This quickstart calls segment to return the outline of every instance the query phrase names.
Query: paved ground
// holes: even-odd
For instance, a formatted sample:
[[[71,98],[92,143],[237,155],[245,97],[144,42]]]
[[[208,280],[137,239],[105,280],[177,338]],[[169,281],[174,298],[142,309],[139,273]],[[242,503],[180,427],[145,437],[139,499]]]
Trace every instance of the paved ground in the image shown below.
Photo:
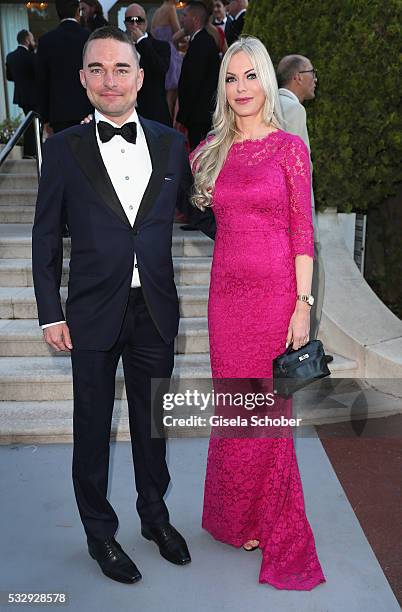
[[[112,444],[111,500],[120,517],[119,541],[135,560],[143,574],[143,580],[136,585],[126,586],[107,580],[85,550],[83,534],[76,510],[70,478],[71,445],[15,446],[0,446],[0,486],[2,538],[2,569],[0,579],[0,591],[68,592],[73,612],[123,612],[134,609],[147,611],[186,612],[193,610],[244,612],[265,612],[269,610],[292,612],[399,612],[400,608],[335,474],[319,439],[314,435],[297,440],[297,451],[304,488],[307,512],[315,535],[318,553],[328,582],[309,592],[280,591],[271,586],[258,584],[260,551],[251,554],[216,542],[200,528],[203,483],[207,445],[207,439],[174,439],[169,441],[169,464],[174,481],[167,498],[173,523],[186,535],[194,562],[182,568],[171,565],[160,557],[154,544],[146,541],[139,534],[139,522],[134,510],[135,502],[130,448],[127,443]]]
[[[385,418],[362,420],[319,426],[317,430],[326,452],[370,544],[400,604],[402,605],[402,415],[393,415]]]

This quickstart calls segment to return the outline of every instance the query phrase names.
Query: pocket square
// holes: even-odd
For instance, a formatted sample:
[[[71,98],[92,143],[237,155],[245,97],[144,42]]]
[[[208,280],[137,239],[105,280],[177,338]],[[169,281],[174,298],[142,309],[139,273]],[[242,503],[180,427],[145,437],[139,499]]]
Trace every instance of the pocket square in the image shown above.
[[[165,177],[164,180],[166,181],[170,181],[174,179],[170,177],[169,177]]]

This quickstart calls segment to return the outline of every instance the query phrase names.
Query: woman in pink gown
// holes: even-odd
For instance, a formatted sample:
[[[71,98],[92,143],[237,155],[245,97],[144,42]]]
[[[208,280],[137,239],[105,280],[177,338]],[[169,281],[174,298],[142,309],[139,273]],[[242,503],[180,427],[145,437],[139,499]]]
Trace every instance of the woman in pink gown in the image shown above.
[[[291,341],[295,349],[308,342],[310,306],[296,298],[298,294],[308,295],[311,289],[313,238],[309,154],[301,139],[280,129],[281,114],[274,70],[265,47],[256,39],[249,37],[232,44],[223,61],[218,86],[217,105],[212,133],[192,154],[191,159],[195,185],[193,203],[200,208],[212,205],[216,226],[208,309],[211,367],[215,383],[220,379],[272,379],[272,361]],[[262,560],[259,581],[283,589],[310,590],[325,580],[316,552],[314,537],[305,512],[303,493],[292,435],[289,430],[280,436],[260,436],[249,438],[212,435],[209,446],[202,525],[217,540],[248,550],[262,549]],[[281,406],[288,416],[291,409],[290,399]]]

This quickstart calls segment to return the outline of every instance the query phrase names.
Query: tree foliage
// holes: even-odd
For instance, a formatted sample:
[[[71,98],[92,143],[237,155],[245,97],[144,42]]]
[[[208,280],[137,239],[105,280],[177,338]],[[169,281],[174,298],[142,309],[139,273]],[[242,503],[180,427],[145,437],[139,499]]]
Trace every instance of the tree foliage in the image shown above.
[[[284,54],[297,53],[307,56],[318,71],[318,83],[315,100],[307,103],[306,107],[314,168],[315,194],[317,207],[335,206],[341,211],[364,211],[368,207],[380,204],[389,196],[395,194],[402,177],[401,163],[402,155],[402,118],[400,78],[402,63],[401,43],[402,37],[402,0],[299,0],[253,0],[248,11],[244,33],[256,36],[264,42],[275,66]]]

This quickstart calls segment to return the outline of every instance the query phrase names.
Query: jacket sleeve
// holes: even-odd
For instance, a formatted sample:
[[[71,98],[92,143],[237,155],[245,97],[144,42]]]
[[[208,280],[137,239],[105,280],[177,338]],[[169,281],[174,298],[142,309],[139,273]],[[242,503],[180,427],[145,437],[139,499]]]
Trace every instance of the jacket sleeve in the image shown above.
[[[49,121],[49,90],[50,86],[49,77],[49,71],[47,63],[46,51],[43,47],[43,42],[41,45],[41,41],[39,38],[36,59],[36,80],[37,84],[38,106],[39,113],[41,116],[43,122],[46,123]]]
[[[6,77],[8,81],[14,81],[14,79],[11,68],[9,64],[9,56],[7,56],[6,61]]]
[[[42,325],[64,320],[65,318],[61,305],[60,292],[63,258],[62,227],[62,217],[64,193],[63,173],[58,160],[57,149],[57,141],[52,143],[54,136],[45,142],[42,169],[42,173],[39,185],[34,222],[32,233],[32,255],[33,277],[35,293],[38,309],[39,324]]]
[[[211,66],[211,60],[212,56],[211,47],[205,44],[205,39],[198,39],[196,37],[192,46],[187,53],[188,55],[183,62],[179,85],[179,109],[177,117],[178,121],[187,127],[194,111],[194,108],[199,97],[200,91],[203,86],[204,78]],[[210,36],[212,43],[214,46],[215,43]]]
[[[169,69],[171,52],[169,44],[154,44],[153,39],[148,36],[140,41],[136,46],[145,66],[145,72],[148,69],[160,74],[165,75]],[[146,73],[145,78],[147,77]]]

